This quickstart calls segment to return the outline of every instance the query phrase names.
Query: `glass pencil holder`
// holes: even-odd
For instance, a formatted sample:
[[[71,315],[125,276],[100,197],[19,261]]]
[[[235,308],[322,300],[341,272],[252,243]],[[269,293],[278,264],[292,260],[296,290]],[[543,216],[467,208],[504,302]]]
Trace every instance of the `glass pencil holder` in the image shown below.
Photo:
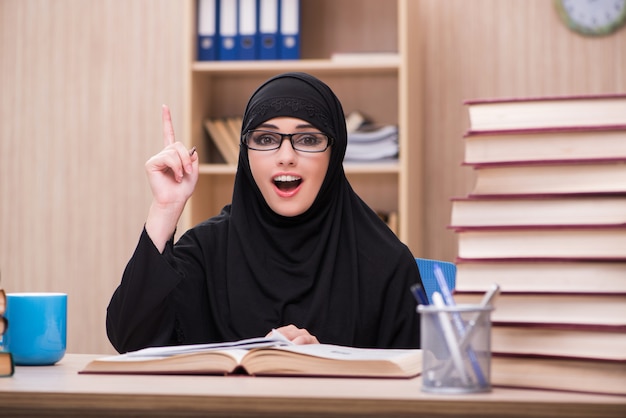
[[[440,307],[432,305],[419,305],[417,309],[421,316],[421,341],[423,356],[422,388],[423,392],[457,394],[483,392],[491,391],[490,369],[491,365],[491,316],[492,306],[470,305],[460,305]]]

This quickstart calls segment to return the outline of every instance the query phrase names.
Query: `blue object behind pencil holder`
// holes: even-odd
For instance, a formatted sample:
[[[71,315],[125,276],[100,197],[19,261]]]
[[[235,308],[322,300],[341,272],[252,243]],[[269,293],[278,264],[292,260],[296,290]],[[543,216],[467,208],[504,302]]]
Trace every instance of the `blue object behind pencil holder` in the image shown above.
[[[456,265],[451,262],[430,259],[416,258],[416,260],[424,288],[430,303],[432,303],[432,294],[436,291],[442,293],[434,274],[434,265],[438,264],[444,275],[449,288],[452,290],[455,288],[456,278]]]

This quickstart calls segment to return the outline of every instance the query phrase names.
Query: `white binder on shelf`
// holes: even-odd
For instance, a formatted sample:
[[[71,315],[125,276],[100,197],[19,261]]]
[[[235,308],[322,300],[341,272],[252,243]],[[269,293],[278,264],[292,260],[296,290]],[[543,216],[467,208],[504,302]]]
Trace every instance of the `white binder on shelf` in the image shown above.
[[[217,0],[219,3],[219,22],[218,26],[219,30],[219,41],[220,45],[219,50],[219,60],[238,60],[237,36],[238,16],[237,8],[238,4],[238,0]]]
[[[217,60],[218,41],[217,30],[217,0],[198,0],[197,7],[197,60],[202,61],[210,61]]]
[[[300,59],[300,0],[280,0],[280,58],[288,60],[296,59]]]
[[[237,38],[238,58],[242,60],[254,60],[258,58],[257,45],[258,41],[257,28],[257,0],[238,0],[238,31]]]
[[[278,48],[279,46],[279,29],[278,25],[279,19],[279,0],[258,0],[258,20],[259,40],[258,44],[259,59],[266,60],[275,60],[279,58]]]

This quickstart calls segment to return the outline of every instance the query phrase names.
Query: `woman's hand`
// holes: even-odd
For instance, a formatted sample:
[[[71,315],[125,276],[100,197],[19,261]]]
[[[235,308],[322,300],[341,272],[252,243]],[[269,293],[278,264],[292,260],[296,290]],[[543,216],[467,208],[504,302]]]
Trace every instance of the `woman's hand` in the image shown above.
[[[146,223],[146,229],[153,242],[159,251],[163,251],[165,244],[174,232],[187,200],[191,197],[198,179],[198,156],[194,149],[190,152],[181,142],[176,141],[169,108],[163,104],[162,116],[164,149],[146,161],[145,168],[152,193],[153,199]]]
[[[191,153],[181,142],[176,141],[169,108],[163,104],[162,113],[163,133],[164,149],[152,157],[146,162],[145,167],[155,203],[163,206],[172,205],[184,205],[193,192],[198,178],[198,157],[196,152]]]
[[[299,328],[292,324],[274,329],[279,332],[293,343],[298,345],[307,344],[320,344],[317,338],[309,333],[306,329]],[[272,333],[270,332],[268,336]]]

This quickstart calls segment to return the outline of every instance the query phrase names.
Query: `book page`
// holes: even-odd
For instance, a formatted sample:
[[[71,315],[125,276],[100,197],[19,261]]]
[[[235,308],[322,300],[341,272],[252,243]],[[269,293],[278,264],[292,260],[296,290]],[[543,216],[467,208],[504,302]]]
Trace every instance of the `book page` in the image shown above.
[[[248,373],[254,375],[289,375],[314,376],[375,377],[410,377],[418,375],[421,370],[421,349],[380,349],[358,348],[326,344],[303,345],[261,348],[249,351],[241,363]]]
[[[298,345],[274,347],[278,350],[284,351],[288,351],[311,356],[335,360],[365,360],[369,361],[374,360],[383,360],[392,361],[397,358],[414,355],[415,352],[420,350],[412,349],[378,349],[358,348],[325,344],[309,344],[307,345]]]
[[[279,346],[291,344],[291,342],[274,334],[269,337],[259,337],[230,342],[169,346],[151,347],[127,353],[125,354],[129,357],[164,357],[182,354],[186,354],[198,352],[223,350],[232,349],[244,349],[248,350],[253,348]]]
[[[172,359],[176,361],[173,354],[158,355],[150,353],[146,355],[137,354],[137,352],[132,352],[119,355],[98,358],[96,362],[122,363],[126,363],[130,362],[134,363],[141,362],[152,362],[160,360]],[[199,351],[186,351],[177,353],[177,358],[182,357],[192,356],[204,353],[217,356],[225,356],[233,358],[236,364],[240,364],[241,360],[249,351],[248,349],[226,348],[221,349],[217,348],[212,349],[207,349]]]

